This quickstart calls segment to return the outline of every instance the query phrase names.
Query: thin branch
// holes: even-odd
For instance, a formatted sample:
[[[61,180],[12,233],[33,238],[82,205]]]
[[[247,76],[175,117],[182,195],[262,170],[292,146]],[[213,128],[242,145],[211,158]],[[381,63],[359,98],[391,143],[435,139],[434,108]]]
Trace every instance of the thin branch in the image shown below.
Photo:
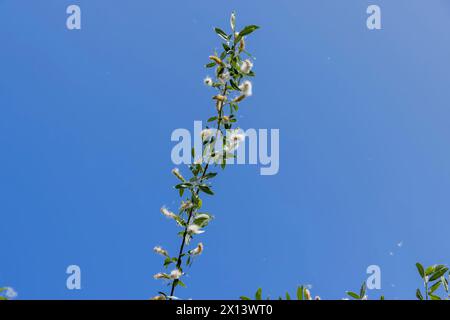
[[[184,253],[184,249],[186,242],[186,237],[188,232],[188,228],[194,212],[194,208],[191,208],[189,212],[188,219],[184,230],[179,252],[177,260],[176,269],[180,269],[182,262],[182,257]],[[220,107],[218,111],[218,116],[217,129],[214,144],[216,143],[221,124],[223,106],[225,102],[220,102]],[[170,301],[174,295],[175,289],[178,283],[178,279],[175,279],[172,283],[170,297]],[[205,165],[200,181],[202,181],[206,175],[209,167],[209,158],[208,161]],[[225,96],[227,92],[227,86],[225,82],[223,93],[221,94]],[[200,190],[198,186],[194,192],[194,196],[198,196]]]

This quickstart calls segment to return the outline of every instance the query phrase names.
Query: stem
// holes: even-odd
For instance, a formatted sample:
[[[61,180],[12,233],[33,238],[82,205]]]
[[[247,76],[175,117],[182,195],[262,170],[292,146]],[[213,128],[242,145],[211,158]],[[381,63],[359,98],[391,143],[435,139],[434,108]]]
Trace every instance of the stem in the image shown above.
[[[186,226],[184,230],[182,241],[178,255],[176,268],[178,269],[181,267],[182,261],[182,257],[184,248],[186,241],[185,241],[189,224],[193,214],[195,208],[191,208],[189,212],[188,218]],[[178,283],[178,279],[174,280],[172,284],[170,296],[172,297],[173,296],[176,285]],[[201,177],[201,181],[203,179],[206,174],[209,165],[208,162],[205,166],[205,168]],[[198,195],[199,191],[198,187],[193,194]],[[172,298],[169,299],[172,300]]]
[[[190,223],[192,217],[194,212],[194,208],[191,208],[189,212],[186,226],[184,230],[179,252],[177,260],[176,269],[180,269],[182,262],[182,258],[184,249],[186,242],[186,237]],[[223,107],[224,107],[224,102],[220,102],[220,107],[218,113],[218,118],[216,136],[214,141],[214,145],[217,140],[218,133],[220,130]],[[175,279],[172,283],[170,295],[170,300],[172,300],[178,280],[179,279]],[[206,175],[209,167],[209,159],[203,171],[200,181],[202,181]],[[227,84],[225,83],[222,95],[226,96],[227,90]],[[197,187],[193,193],[196,197],[199,193],[199,188]]]

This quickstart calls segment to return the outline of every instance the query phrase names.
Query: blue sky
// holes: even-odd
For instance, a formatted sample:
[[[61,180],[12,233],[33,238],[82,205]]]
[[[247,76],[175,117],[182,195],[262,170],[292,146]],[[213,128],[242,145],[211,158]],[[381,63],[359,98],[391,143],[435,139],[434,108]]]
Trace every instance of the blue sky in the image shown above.
[[[367,265],[378,264],[382,271],[382,290],[369,291],[369,297],[412,298],[420,282],[413,263],[449,263],[450,255],[448,236],[450,200],[449,85],[450,79],[450,4],[445,0],[303,1],[164,1],[48,0],[44,1],[0,0],[0,188],[1,240],[0,285],[12,285],[23,299],[147,299],[165,287],[151,276],[161,270],[161,258],[152,253],[153,246],[160,243],[174,253],[179,242],[176,228],[159,214],[160,205],[177,206],[177,195],[173,188],[170,133],[177,128],[193,129],[193,121],[208,118],[213,111],[209,92],[202,84],[208,55],[221,44],[211,27],[228,27],[229,12],[237,10],[238,25],[255,24],[262,26],[247,43],[256,57],[254,95],[241,106],[239,123],[242,128],[280,128],[280,172],[274,176],[260,176],[258,166],[232,166],[216,178],[216,195],[203,203],[216,218],[202,237],[206,250],[189,271],[186,288],[178,291],[180,298],[233,298],[252,293],[260,286],[273,298],[301,284],[312,284],[314,293],[329,299],[342,299],[346,290],[357,289],[365,278]],[[69,31],[65,27],[67,5],[78,4],[82,11],[82,31]],[[82,271],[82,291],[66,290],[66,266],[78,264]],[[382,10],[382,31],[369,31],[366,27],[367,5],[378,4]]]

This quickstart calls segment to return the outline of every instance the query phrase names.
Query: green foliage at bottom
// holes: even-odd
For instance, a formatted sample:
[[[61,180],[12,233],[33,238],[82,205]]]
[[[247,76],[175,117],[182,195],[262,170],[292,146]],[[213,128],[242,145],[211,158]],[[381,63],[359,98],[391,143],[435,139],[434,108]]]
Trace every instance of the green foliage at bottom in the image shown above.
[[[425,268],[422,264],[416,263],[417,270],[423,282],[423,287],[422,291],[419,287],[416,291],[416,298],[419,300],[450,300],[449,284],[450,274],[449,269],[446,265],[440,264],[431,265]],[[353,291],[347,291],[346,293],[348,297],[354,300],[368,300],[366,281],[364,282],[361,287],[358,293]],[[318,295],[313,299],[309,290],[309,289],[304,286],[299,286],[296,295],[296,300],[322,300]],[[260,287],[255,294],[255,300],[262,300],[262,290]],[[284,299],[288,300],[292,300],[290,295],[287,291]],[[246,296],[241,296],[240,300],[250,300],[252,299]],[[385,300],[385,296],[381,296],[379,300]],[[278,300],[283,300],[283,298],[279,296]],[[348,298],[344,298],[344,300],[348,300]]]

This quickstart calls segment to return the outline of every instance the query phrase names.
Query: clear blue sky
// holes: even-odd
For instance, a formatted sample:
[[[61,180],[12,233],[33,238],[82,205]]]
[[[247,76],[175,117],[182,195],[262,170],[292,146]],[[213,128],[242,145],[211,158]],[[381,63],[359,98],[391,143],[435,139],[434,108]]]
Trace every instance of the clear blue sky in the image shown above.
[[[256,56],[254,94],[241,108],[241,128],[280,128],[280,173],[274,176],[260,176],[258,166],[235,166],[218,176],[215,188],[217,196],[205,201],[205,207],[217,217],[203,236],[205,251],[189,272],[188,287],[177,292],[183,298],[233,298],[252,293],[261,286],[272,298],[303,283],[313,285],[313,293],[332,299],[343,298],[345,290],[356,289],[365,278],[366,266],[377,263],[382,269],[382,291],[369,291],[369,297],[411,298],[420,283],[413,264],[419,260],[425,264],[450,262],[450,245],[448,234],[450,203],[450,89],[450,2],[443,0],[259,1],[105,1],[50,0],[42,1],[0,0],[0,232],[1,236],[0,285],[12,285],[23,299],[49,298],[68,299],[147,299],[165,287],[151,276],[161,270],[161,258],[152,253],[153,246],[160,243],[174,253],[179,240],[174,237],[177,229],[158,212],[161,205],[176,206],[177,195],[173,190],[170,133],[176,128],[192,128],[194,120],[206,119],[211,113],[210,92],[202,85],[208,55],[220,45],[212,26],[228,27],[229,12],[238,12],[238,24],[257,24],[262,27],[247,43]],[[65,26],[67,5],[78,4],[82,10],[82,31],[68,31]],[[74,263],[82,268],[82,291],[67,291],[65,268]],[[366,9],[369,4],[381,5],[383,31],[366,30]]]

